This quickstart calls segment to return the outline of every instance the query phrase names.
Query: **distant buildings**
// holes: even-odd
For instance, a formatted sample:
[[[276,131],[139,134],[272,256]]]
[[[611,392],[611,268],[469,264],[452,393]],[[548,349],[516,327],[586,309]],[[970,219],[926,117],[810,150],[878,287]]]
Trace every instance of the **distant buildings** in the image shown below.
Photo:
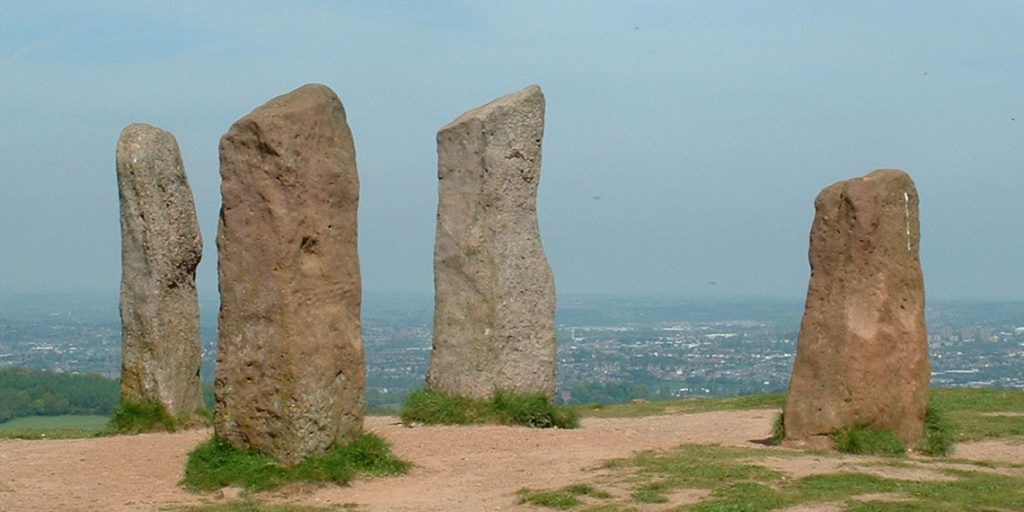
[[[766,320],[703,321],[687,320],[639,322],[614,318],[588,318],[586,322],[567,322],[558,326],[559,399],[577,401],[582,388],[601,386],[628,394],[642,392],[654,397],[708,396],[786,390],[793,361],[797,326]],[[949,308],[939,309],[929,320],[933,386],[993,386],[1024,389],[1024,306],[996,315]],[[116,319],[83,319],[63,315],[30,321],[3,320],[0,324],[0,365],[66,372],[96,373],[116,379],[120,366],[120,338]],[[371,408],[399,405],[410,390],[421,387],[430,357],[431,333],[430,318],[398,315],[365,319],[362,329],[367,360],[368,398]],[[216,340],[213,328],[203,329],[204,376],[212,377]],[[624,396],[616,399],[648,398],[643,396]]]

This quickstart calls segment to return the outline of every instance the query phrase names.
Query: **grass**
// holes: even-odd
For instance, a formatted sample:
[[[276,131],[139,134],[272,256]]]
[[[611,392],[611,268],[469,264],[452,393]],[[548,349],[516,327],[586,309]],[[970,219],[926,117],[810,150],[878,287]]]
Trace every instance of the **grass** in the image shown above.
[[[947,418],[945,413],[933,404],[929,404],[926,413],[924,425],[925,429],[924,435],[918,443],[916,449],[920,453],[935,457],[942,457],[950,455],[953,451],[955,428]]]
[[[161,403],[154,401],[137,402],[125,401],[119,405],[110,421],[109,428],[112,432],[120,434],[134,434],[146,432],[163,431],[173,432],[177,429],[178,421],[168,413],[166,409]]]
[[[781,393],[772,393],[768,394],[748,395],[724,398],[693,398],[674,400],[608,405],[598,404],[571,406],[583,417],[610,418],[655,416],[669,414],[692,413],[728,410],[781,409],[784,404],[785,396]]]
[[[668,451],[642,453],[630,458],[608,461],[595,479],[626,491],[604,498],[597,506],[564,488],[553,491],[536,490],[520,492],[520,502],[559,510],[610,511],[636,510],[652,504],[662,504],[660,510],[683,510],[693,512],[748,512],[779,510],[804,504],[836,503],[839,509],[850,511],[927,511],[950,512],[968,510],[994,511],[1009,510],[1024,510],[1024,473],[1000,474],[988,469],[985,464],[959,463],[956,469],[931,469],[938,474],[951,479],[918,481],[859,472],[855,457],[802,452],[687,445]],[[798,478],[758,465],[757,461],[765,456],[814,459],[829,457],[851,465],[840,472],[819,474]],[[710,492],[710,497],[699,503],[683,506],[672,503],[672,492],[700,488]],[[871,462],[870,467],[891,466],[895,475],[901,470],[925,467],[908,459],[885,459],[881,463]],[[875,500],[861,501],[863,495],[889,493],[900,498],[898,502]],[[576,484],[594,487],[590,482]]]
[[[225,503],[188,506],[167,509],[176,512],[316,512],[329,511],[333,512],[352,511],[359,511],[358,507],[353,504],[336,505],[324,508],[286,504],[266,504],[250,500],[244,500]]]
[[[1014,436],[1024,436],[1024,420],[1020,416],[1024,411],[1024,392],[984,388],[932,389],[929,407],[925,422],[925,436],[914,448],[919,453],[935,456],[946,456],[952,452],[953,443]],[[638,417],[669,414],[681,414],[727,410],[742,410],[772,408],[781,409],[784,404],[784,394],[775,393],[724,398],[697,398],[629,404],[572,406],[583,417]],[[781,413],[773,424],[772,443],[777,444],[785,437]]]
[[[635,490],[631,494],[631,498],[635,501],[643,503],[666,503],[670,501],[667,497],[655,489],[647,488],[643,488]]]
[[[208,426],[212,424],[212,414],[209,410],[201,409],[192,413],[182,412],[177,417],[171,416],[163,405],[156,401],[145,401],[141,402],[123,401],[118,406],[108,426],[109,432],[115,434],[133,434],[162,431],[173,432],[179,429],[190,428],[196,426]]]
[[[65,439],[82,438],[122,434],[133,434],[157,431],[172,431],[197,425],[209,425],[213,419],[211,413],[205,410],[197,411],[193,414],[183,414],[176,418],[170,416],[162,405],[156,402],[122,402],[115,411],[113,416],[88,415],[38,416],[16,418],[0,424],[0,438],[11,438],[37,440],[42,439]]]
[[[565,429],[578,427],[578,416],[573,409],[555,405],[543,394],[523,394],[499,391],[490,399],[476,399],[425,389],[421,389],[411,393],[399,412],[403,423],[448,424],[464,425],[469,424],[495,424],[520,425],[536,428],[561,428]]]
[[[640,510],[660,502],[660,509],[696,512],[730,512],[779,510],[804,504],[833,503],[840,509],[853,512],[916,511],[952,512],[966,510],[994,511],[1024,510],[1024,474],[1019,471],[1024,465],[958,461],[956,467],[930,466],[927,460],[888,457],[868,464],[872,467],[890,467],[894,476],[902,470],[926,469],[952,480],[915,480],[864,473],[855,456],[690,445],[667,451],[646,453],[605,463],[595,481],[624,490],[596,505],[576,496],[575,501],[567,499],[565,489],[529,491],[543,500],[525,502],[562,510],[607,511]],[[1024,392],[987,389],[934,389],[925,419],[925,435],[915,447],[917,452],[939,457],[949,456],[954,442],[998,438],[1012,440],[1024,437]],[[585,416],[623,417],[747,408],[779,408],[782,404],[781,394],[727,399],[703,399],[608,406],[588,406],[576,408]],[[906,454],[905,446],[893,434],[857,427],[836,434],[837,447],[861,453]],[[796,478],[756,464],[765,457],[825,458],[838,458],[842,471]],[[695,505],[672,505],[673,492],[699,488],[711,493],[709,498]],[[773,439],[784,435],[781,413],[774,423]],[[865,499],[864,495],[889,493],[900,500]]]
[[[588,484],[575,484],[553,491],[533,491],[529,489],[521,489],[517,494],[519,495],[518,504],[530,504],[543,507],[565,510],[577,507],[583,503],[582,497],[587,496],[602,500],[610,499],[612,495],[607,492],[599,490]]]
[[[832,437],[837,451],[844,453],[863,455],[905,456],[907,452],[906,446],[893,432],[886,430],[877,430],[861,425],[845,427],[835,432]]]
[[[994,417],[985,413],[1004,412],[1015,407],[1024,394],[997,390],[960,389],[956,390],[934,390],[925,414],[924,434],[914,447],[918,453],[935,457],[949,456],[957,439],[971,440],[1023,434],[1024,421],[1018,416],[1004,416],[1010,419],[1008,428],[1004,425],[993,427],[985,420]],[[874,430],[861,426],[843,428],[832,436],[837,450],[843,453],[900,456],[906,454],[906,446],[891,432]],[[966,428],[955,424],[949,419],[951,415],[957,417]]]
[[[829,502],[848,512],[901,511],[985,511],[1024,510],[1024,475],[1019,471],[1024,465],[957,461],[956,469],[911,458],[888,458],[870,462],[871,467],[890,467],[897,476],[900,469],[923,469],[952,477],[953,481],[916,481],[859,472],[857,456],[812,454],[783,450],[748,449],[707,446],[684,446],[674,450],[648,453],[607,462],[594,480],[552,490],[520,490],[519,503],[563,510],[618,512],[655,509],[705,512],[778,510],[795,505]],[[1024,392],[987,389],[934,389],[926,420],[926,436],[922,443],[935,443],[933,448],[916,445],[917,452],[935,449],[939,457],[952,443],[994,438],[1024,441]],[[590,406],[572,408],[586,416],[608,416],[621,417],[736,409],[782,408],[782,394],[720,399],[696,399],[602,407]],[[200,446],[214,462],[241,463],[242,468],[207,476],[206,490],[233,484],[254,491],[305,479],[282,475],[269,457],[217,447],[212,440]],[[850,466],[840,472],[796,478],[756,464],[764,456],[779,457],[837,458]],[[262,504],[247,498],[241,501],[174,509],[190,512],[299,512],[359,509],[351,504],[324,509],[290,505]],[[76,423],[78,416],[16,419],[0,425],[0,437],[32,427],[51,435]],[[672,505],[673,496],[688,489],[704,489],[711,496],[700,503],[683,507]],[[311,481],[331,481],[331,475],[346,473],[323,468],[332,464],[315,463],[298,474],[316,476]],[[904,502],[862,501],[854,497],[877,493],[895,493]],[[369,474],[391,474],[403,472],[408,464],[399,461],[399,466]],[[392,457],[385,444],[368,457]],[[196,464],[196,452],[189,459],[190,472],[202,469],[203,463]],[[91,428],[97,428],[95,416]]]
[[[1024,414],[1024,392],[986,388],[947,388],[932,390],[930,403],[956,431],[952,436],[955,443],[1013,436],[1024,436],[1024,420],[1019,415]],[[696,398],[628,404],[602,405],[598,404],[571,406],[582,417],[638,417],[658,415],[706,412],[725,410],[782,409],[786,397],[781,393],[772,393],[724,398]]]
[[[16,418],[0,424],[0,438],[33,439],[63,439],[89,437],[95,436],[104,431],[110,418],[106,416],[90,415],[62,415],[60,416],[35,416]]]
[[[953,442],[964,442],[1012,436],[1024,436],[1024,419],[1020,415],[1024,414],[1024,392],[984,388],[952,388],[932,390],[931,403],[954,426]]]
[[[769,440],[769,444],[776,446],[781,445],[785,439],[785,428],[784,413],[780,411],[773,420],[772,429],[772,434]]]
[[[330,483],[344,485],[360,474],[380,476],[404,474],[410,464],[392,455],[388,444],[382,439],[372,434],[364,434],[347,444],[335,447],[323,456],[312,457],[295,467],[282,466],[268,455],[257,452],[236,449],[225,440],[214,438],[200,445],[190,453],[185,470],[184,487],[196,491],[206,491],[219,489],[228,486],[236,486],[252,491],[262,491],[272,489],[295,482]]]

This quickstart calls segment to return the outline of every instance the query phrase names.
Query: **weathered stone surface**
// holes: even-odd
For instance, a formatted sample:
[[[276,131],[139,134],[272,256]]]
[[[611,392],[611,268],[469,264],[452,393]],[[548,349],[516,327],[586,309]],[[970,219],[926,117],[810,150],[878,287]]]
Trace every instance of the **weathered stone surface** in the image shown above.
[[[129,401],[157,401],[163,404],[170,414],[190,413],[203,409],[199,376],[201,353],[195,272],[202,253],[202,242],[192,193],[189,186],[176,140],[172,134],[149,125],[133,124],[123,129],[117,145],[116,163],[120,201],[122,240],[122,273],[120,305],[123,332],[121,386],[122,399]]]
[[[217,236],[221,301],[216,382],[215,432],[236,446],[266,452],[284,464],[297,464],[308,456],[324,452],[334,443],[348,442],[362,431],[365,398],[365,371],[360,324],[361,286],[357,244],[357,208],[359,188],[354,145],[341,100],[323,85],[308,85],[273,99],[236,122],[220,141],[223,204]]]
[[[837,183],[821,191],[815,202],[816,213],[810,237],[811,276],[791,382],[784,413],[787,440],[799,442],[827,434],[846,426],[861,425],[890,430],[910,444],[922,435],[930,372],[924,311],[925,300],[923,278],[918,255],[919,241],[918,195],[911,177],[899,170],[877,170],[864,177]]]
[[[439,200],[434,264],[435,274],[435,306],[433,352],[426,383],[432,389],[471,397],[487,397],[497,390],[554,394],[556,345],[554,325],[555,293],[553,277],[542,247],[536,213],[536,197],[540,175],[545,101],[540,87],[532,86],[465,113],[438,132],[439,178]]]

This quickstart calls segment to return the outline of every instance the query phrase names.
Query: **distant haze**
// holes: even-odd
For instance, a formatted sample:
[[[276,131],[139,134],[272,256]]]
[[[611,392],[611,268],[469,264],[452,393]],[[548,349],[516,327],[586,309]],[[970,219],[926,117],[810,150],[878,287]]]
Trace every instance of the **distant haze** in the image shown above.
[[[196,198],[206,248],[198,276],[201,296],[217,297],[215,235],[219,205],[218,140],[233,122],[270,98],[312,81],[328,85],[342,97],[355,138],[361,185],[359,240],[365,290],[430,294],[437,193],[435,132],[462,112],[535,82],[544,88],[548,107],[538,214],[559,293],[670,295],[707,299],[728,297],[803,298],[808,280],[807,245],[815,195],[828,184],[882,167],[904,168],[915,179],[921,197],[922,257],[928,297],[955,299],[1024,299],[1024,3],[1018,2],[570,2],[352,2],[250,3],[224,2],[8,2],[0,22],[0,292],[85,292],[116,297],[120,276],[120,238],[114,154],[119,131],[134,121],[153,124],[176,134]]]

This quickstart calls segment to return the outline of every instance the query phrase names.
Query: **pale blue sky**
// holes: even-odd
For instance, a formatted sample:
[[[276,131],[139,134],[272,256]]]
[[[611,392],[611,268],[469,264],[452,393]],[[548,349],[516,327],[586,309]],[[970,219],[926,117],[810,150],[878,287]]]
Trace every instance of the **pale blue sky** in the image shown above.
[[[905,168],[916,181],[921,196],[922,258],[929,297],[953,299],[1024,299],[1024,2],[624,2],[324,2],[3,2],[0,36],[0,292],[55,291],[117,293],[120,276],[120,247],[114,153],[119,131],[129,123],[146,122],[176,134],[196,198],[206,246],[199,279],[202,296],[216,295],[215,229],[219,206],[218,139],[234,121],[268,99],[309,82],[325,83],[342,97],[355,138],[361,185],[359,241],[365,291],[430,292],[436,203],[436,130],[466,110],[535,82],[543,87],[548,103],[539,209],[543,240],[561,293],[668,294],[696,297],[803,297],[808,280],[807,241],[815,195],[828,184],[882,167]]]

